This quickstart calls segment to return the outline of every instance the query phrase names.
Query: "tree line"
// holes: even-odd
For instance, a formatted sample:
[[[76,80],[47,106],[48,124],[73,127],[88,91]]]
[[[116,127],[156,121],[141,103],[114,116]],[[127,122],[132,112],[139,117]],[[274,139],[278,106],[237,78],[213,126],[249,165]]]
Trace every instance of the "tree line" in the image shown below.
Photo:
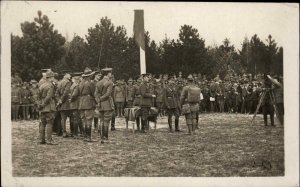
[[[94,70],[109,67],[113,68],[116,79],[127,79],[139,75],[140,68],[139,61],[139,49],[134,39],[134,36],[128,36],[126,30],[123,26],[115,26],[109,18],[105,17],[100,19],[99,23],[96,23],[94,27],[88,28],[88,31],[84,38],[75,35],[69,43],[64,36],[54,29],[54,25],[48,20],[50,19],[39,10],[37,16],[32,22],[27,21],[21,24],[22,36],[11,35],[11,59],[12,73],[19,73],[22,79],[26,81],[33,79],[39,79],[41,76],[40,69],[47,68],[51,68],[55,71],[68,70],[75,72],[80,72],[87,66]],[[270,34],[264,42],[255,34],[249,40],[246,36],[241,43],[241,50],[237,50],[235,46],[231,44],[229,39],[225,38],[221,45],[207,46],[204,38],[200,37],[198,30],[190,25],[182,25],[179,31],[179,38],[176,40],[165,37],[161,42],[157,43],[151,39],[149,32],[145,31],[146,59],[146,64],[147,72],[157,74],[176,73],[180,71],[186,76],[191,73],[200,73],[209,79],[215,77],[218,73],[222,79],[227,75],[232,73],[241,74],[245,73],[255,75],[259,73],[267,73],[279,75],[283,75],[283,48],[279,47]]]

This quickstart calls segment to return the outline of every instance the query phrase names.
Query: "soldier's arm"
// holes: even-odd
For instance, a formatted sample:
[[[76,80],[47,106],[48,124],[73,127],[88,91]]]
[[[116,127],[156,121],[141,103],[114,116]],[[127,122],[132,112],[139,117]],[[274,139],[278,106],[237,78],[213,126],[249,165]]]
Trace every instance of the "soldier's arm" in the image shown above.
[[[164,87],[162,95],[163,105],[167,107],[168,107],[167,99],[167,95],[166,90]]]
[[[70,88],[72,83],[70,82],[68,82],[65,86],[63,94],[61,97],[61,101],[64,102],[66,101],[68,96],[70,93]]]
[[[274,79],[269,75],[266,76],[270,79],[270,80],[272,83],[281,88],[284,86],[276,80]]]
[[[185,100],[187,96],[187,89],[188,88],[184,87],[181,93],[180,98],[180,105],[183,105]]]
[[[71,99],[70,97],[71,101],[74,101],[76,97],[77,98],[79,95],[79,89],[78,84],[74,89],[71,95]]]
[[[109,85],[105,94],[100,97],[100,101],[102,101],[106,100],[112,95],[113,87],[113,83],[109,84]]]

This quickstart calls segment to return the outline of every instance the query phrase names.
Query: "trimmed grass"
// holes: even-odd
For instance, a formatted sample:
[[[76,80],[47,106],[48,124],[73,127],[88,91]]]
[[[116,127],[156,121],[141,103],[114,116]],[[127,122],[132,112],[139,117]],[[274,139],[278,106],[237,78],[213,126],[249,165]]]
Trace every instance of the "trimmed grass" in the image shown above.
[[[284,130],[276,120],[275,127],[263,127],[262,115],[256,116],[256,124],[250,125],[252,116],[240,114],[201,114],[200,127],[196,135],[190,136],[186,135],[187,130],[182,116],[180,120],[180,127],[183,132],[179,133],[168,133],[166,117],[160,118],[158,122],[158,129],[154,134],[153,130],[145,134],[134,134],[130,131],[125,131],[125,120],[117,117],[116,122],[117,131],[109,132],[110,143],[103,145],[99,142],[88,143],[76,139],[53,136],[54,140],[60,144],[55,146],[37,144],[38,130],[38,121],[21,121],[12,123],[12,146],[13,176],[19,177],[64,176],[82,177],[91,176],[105,176],[168,177],[184,177],[188,176],[201,177],[257,176],[284,176],[284,143],[283,138]],[[271,164],[272,168],[265,168],[260,165],[263,161]],[[94,133],[93,138],[98,139]]]

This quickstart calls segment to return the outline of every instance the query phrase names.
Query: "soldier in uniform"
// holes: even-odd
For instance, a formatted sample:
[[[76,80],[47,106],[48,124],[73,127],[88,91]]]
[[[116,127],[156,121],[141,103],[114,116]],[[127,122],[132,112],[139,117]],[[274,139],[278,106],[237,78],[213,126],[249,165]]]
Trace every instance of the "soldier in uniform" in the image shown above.
[[[100,70],[96,70],[94,76],[95,74],[95,77],[92,81],[92,82],[96,88],[97,81],[98,82],[102,79],[102,75]],[[98,130],[98,125],[99,117],[98,119],[99,113],[99,112],[96,108],[94,118],[94,132],[97,132]]]
[[[210,99],[211,108],[211,112],[216,112],[217,106],[216,99],[216,95],[218,88],[218,84],[212,80],[210,85],[209,92],[211,100]]]
[[[117,117],[122,117],[122,112],[125,101],[126,90],[122,89],[125,88],[120,84],[122,84],[121,81],[118,80],[116,83],[115,87],[114,88],[114,92],[113,94],[114,98],[113,96],[116,106],[116,113]]]
[[[37,81],[35,80],[31,80],[31,85],[32,85],[30,90],[31,94],[31,102],[33,105],[31,108],[31,118],[34,119],[39,119],[39,113],[37,108],[38,102],[38,96],[39,92],[37,84]]]
[[[70,104],[70,114],[71,112],[70,122],[70,124],[72,120],[73,127],[74,139],[78,139],[79,138],[78,133],[78,127],[82,133],[83,129],[82,124],[81,122],[79,110],[78,111],[80,98],[79,91],[79,86],[81,73],[74,73],[72,78],[72,82],[73,82],[70,88],[69,100]]]
[[[277,114],[281,125],[284,125],[284,103],[283,101],[284,97],[283,82],[283,78],[278,76],[279,77],[274,77],[278,79],[279,80],[277,80],[273,78],[269,75],[267,75],[267,76],[272,83],[273,83],[274,87],[274,94],[276,106],[278,114]]]
[[[84,129],[84,141],[92,142],[91,135],[92,126],[96,104],[94,96],[95,91],[95,87],[91,80],[92,76],[94,73],[91,69],[87,67],[82,75],[83,79],[80,83],[79,86],[79,93],[80,97],[79,106],[78,108],[80,112],[80,116]]]
[[[108,143],[108,128],[114,112],[114,104],[112,95],[113,93],[112,69],[113,68],[104,68],[103,70],[102,68],[102,73],[104,76],[102,80],[97,83],[95,91],[95,96],[97,104],[97,106],[99,110],[99,115],[101,123],[101,143]]]
[[[133,106],[140,106],[140,102],[141,96],[140,92],[141,78],[139,77],[138,76],[136,84],[134,86],[134,93],[133,91],[134,99]],[[137,128],[137,130],[140,131],[140,120],[138,117],[136,120]]]
[[[68,137],[67,131],[66,128],[66,123],[67,117],[69,117],[71,116],[70,111],[70,104],[69,100],[70,92],[70,88],[72,84],[71,80],[71,76],[70,73],[65,73],[65,74],[63,78],[58,84],[56,92],[56,96],[58,99],[57,107],[59,112],[60,112],[61,118],[61,125],[63,132],[63,136],[64,138]],[[70,122],[70,129],[73,130],[72,125]],[[73,134],[71,130],[71,132],[71,137]]]
[[[54,89],[53,81],[54,79],[54,74],[51,70],[46,72],[45,76],[46,80],[39,88],[39,107],[38,107],[41,114],[40,119],[41,117],[40,133],[39,131],[40,137],[40,144],[45,144],[54,145],[58,144],[53,141],[52,136],[53,121],[55,116],[56,106],[55,108]],[[45,129],[46,131],[46,139],[45,136]]]
[[[224,111],[224,101],[225,103],[224,98],[224,94],[225,90],[221,80],[219,80],[220,84],[220,86],[218,90],[217,91],[216,101],[217,101],[219,108],[219,112],[223,113]]]
[[[11,95],[11,99],[12,115],[12,120],[16,121],[18,118],[19,110],[19,106],[21,102],[20,88],[16,85],[19,83],[14,82],[16,83],[12,83]]]
[[[180,103],[182,111],[185,115],[186,121],[188,128],[188,134],[190,135],[194,133],[196,128],[197,122],[197,112],[199,112],[199,110],[200,94],[201,92],[199,88],[199,93],[197,93],[197,97],[199,97],[198,99],[190,99],[192,94],[191,93],[190,94],[192,86],[193,88],[197,87],[192,76],[190,74],[187,79],[188,80],[188,84],[183,89],[180,98]]]
[[[271,126],[275,126],[274,123],[274,111],[273,102],[272,104],[271,96],[270,92],[272,92],[272,84],[269,78],[265,75],[265,90],[266,94],[263,100],[261,105],[262,107],[263,114],[264,120],[264,125],[267,126],[268,124],[267,115],[269,114],[270,116]]]
[[[29,89],[28,84],[27,82],[24,82],[22,87],[20,91],[21,93],[21,98],[22,112],[22,116],[24,120],[28,120],[29,112],[29,106],[31,103],[31,93]]]
[[[174,114],[175,118],[175,131],[178,132],[179,132],[179,118],[180,114],[178,98],[178,93],[175,87],[175,83],[174,80],[170,79],[163,90],[163,105],[165,106],[167,115],[168,115],[168,119],[169,131],[172,132],[173,132],[172,127],[172,117]]]
[[[126,108],[130,108],[133,107],[133,103],[134,97],[133,92],[134,94],[134,89],[133,82],[132,78],[129,78],[127,82],[128,82],[128,84],[126,87],[125,97],[126,99]]]
[[[151,89],[149,83],[149,74],[143,74],[143,80],[141,84],[139,89],[140,91],[141,98],[140,99],[140,103],[142,118],[141,116],[142,127],[141,132],[145,133],[145,128],[147,128],[148,122],[148,118],[151,106],[152,106],[152,99],[156,97],[152,92],[151,94]]]
[[[163,105],[163,86],[161,81],[160,81],[156,83],[155,89],[156,101],[155,99],[157,109],[159,110],[159,116],[162,117],[163,115],[163,110],[164,112]]]

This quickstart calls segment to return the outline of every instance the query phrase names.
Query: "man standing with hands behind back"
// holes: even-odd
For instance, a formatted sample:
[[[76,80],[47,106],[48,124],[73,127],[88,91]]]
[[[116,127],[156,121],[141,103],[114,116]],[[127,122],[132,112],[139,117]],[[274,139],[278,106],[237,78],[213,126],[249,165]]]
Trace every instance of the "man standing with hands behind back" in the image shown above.
[[[99,111],[99,115],[101,128],[101,143],[108,143],[108,133],[109,125],[113,115],[114,111],[114,104],[112,96],[113,90],[112,72],[112,68],[106,68],[102,69],[102,71],[103,76],[104,75],[103,79],[96,84],[95,95],[95,97]]]

